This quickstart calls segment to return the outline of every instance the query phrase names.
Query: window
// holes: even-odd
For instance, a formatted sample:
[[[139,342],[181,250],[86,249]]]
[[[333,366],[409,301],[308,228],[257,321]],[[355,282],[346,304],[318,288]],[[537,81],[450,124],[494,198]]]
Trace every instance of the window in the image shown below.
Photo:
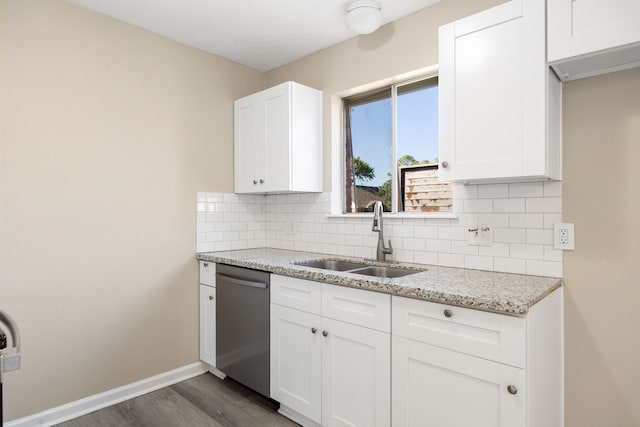
[[[344,157],[345,161],[344,188],[344,212],[349,213],[371,211],[376,200],[381,200],[385,211],[396,212],[450,212],[452,208],[451,184],[438,182],[438,77],[431,77],[397,84],[343,99],[344,109]]]

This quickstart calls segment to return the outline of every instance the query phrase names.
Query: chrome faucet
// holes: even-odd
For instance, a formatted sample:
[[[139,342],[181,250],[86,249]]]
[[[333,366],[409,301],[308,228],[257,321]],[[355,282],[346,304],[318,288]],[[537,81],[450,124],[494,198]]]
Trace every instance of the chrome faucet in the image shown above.
[[[384,241],[383,228],[383,222],[382,218],[383,210],[383,206],[381,201],[376,201],[373,210],[374,214],[373,218],[372,231],[379,233],[377,246],[376,259],[379,261],[385,261],[386,254],[393,254],[393,249],[389,239],[389,247],[385,247]]]

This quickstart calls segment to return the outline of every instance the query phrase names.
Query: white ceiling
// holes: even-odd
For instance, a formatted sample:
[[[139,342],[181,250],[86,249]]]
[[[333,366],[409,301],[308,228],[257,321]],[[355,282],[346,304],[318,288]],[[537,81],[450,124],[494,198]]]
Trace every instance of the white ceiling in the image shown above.
[[[70,2],[178,41],[262,71],[267,71],[347,39],[356,36],[345,25],[345,9],[350,0],[66,0]],[[376,0],[381,4],[384,24],[436,3],[441,0]]]

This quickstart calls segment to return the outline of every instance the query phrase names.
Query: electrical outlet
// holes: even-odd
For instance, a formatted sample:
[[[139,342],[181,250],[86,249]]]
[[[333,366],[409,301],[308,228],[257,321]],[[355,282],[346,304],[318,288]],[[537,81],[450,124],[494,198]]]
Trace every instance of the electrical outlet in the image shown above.
[[[574,223],[560,223],[558,224],[554,224],[554,248],[564,250],[575,250],[574,235]]]

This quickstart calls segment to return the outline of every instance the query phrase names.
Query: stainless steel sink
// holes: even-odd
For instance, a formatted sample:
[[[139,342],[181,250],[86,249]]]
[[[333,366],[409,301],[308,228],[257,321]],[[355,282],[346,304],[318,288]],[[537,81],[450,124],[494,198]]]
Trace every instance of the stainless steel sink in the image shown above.
[[[320,259],[310,261],[296,262],[295,265],[303,266],[322,269],[350,273],[383,278],[396,278],[418,273],[426,270],[420,270],[407,268],[387,266],[382,266],[372,265],[368,263],[329,259]]]
[[[386,278],[396,278],[418,273],[421,271],[419,270],[414,270],[410,269],[393,267],[381,266],[372,266],[364,268],[358,269],[351,271],[352,273],[370,276]]]
[[[348,271],[368,266],[367,264],[340,260],[324,259],[314,260],[294,263],[297,265],[310,267],[315,268],[331,270],[336,271]]]

